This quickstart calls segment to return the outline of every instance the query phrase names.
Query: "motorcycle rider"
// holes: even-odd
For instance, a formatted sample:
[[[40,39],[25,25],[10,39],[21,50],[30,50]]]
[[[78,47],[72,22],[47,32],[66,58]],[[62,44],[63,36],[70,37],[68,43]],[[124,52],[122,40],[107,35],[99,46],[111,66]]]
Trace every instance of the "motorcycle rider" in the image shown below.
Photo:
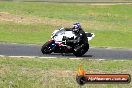
[[[89,48],[89,46],[87,37],[85,33],[81,27],[80,23],[74,23],[73,26],[73,28],[69,29],[65,29],[68,30],[72,30],[73,32],[77,37],[74,39],[67,39],[66,41],[67,45],[72,46],[74,46],[74,48],[75,46],[74,51],[79,51],[83,48],[85,48],[86,52]]]

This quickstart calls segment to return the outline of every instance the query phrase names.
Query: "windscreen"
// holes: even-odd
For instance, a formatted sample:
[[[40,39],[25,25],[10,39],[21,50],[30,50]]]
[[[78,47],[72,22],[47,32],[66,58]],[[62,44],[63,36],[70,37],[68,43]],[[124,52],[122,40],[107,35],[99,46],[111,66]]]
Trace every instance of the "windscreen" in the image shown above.
[[[60,29],[59,31],[55,33],[56,36],[61,35],[65,33],[65,29]]]

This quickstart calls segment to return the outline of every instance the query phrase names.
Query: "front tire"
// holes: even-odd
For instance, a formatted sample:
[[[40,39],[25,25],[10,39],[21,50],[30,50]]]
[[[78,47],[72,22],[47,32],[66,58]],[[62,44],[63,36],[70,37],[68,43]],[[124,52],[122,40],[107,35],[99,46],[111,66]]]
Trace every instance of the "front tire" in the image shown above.
[[[52,43],[48,41],[49,42],[47,42],[42,46],[41,51],[43,54],[48,54],[52,53],[52,51],[49,46],[52,44]]]

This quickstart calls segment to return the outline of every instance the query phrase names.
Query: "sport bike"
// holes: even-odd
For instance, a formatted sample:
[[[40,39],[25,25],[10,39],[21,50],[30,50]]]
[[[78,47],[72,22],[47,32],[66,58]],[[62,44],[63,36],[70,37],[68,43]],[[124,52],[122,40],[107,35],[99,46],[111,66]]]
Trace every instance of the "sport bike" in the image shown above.
[[[68,30],[68,31],[64,29],[66,28],[61,28],[59,29],[54,31],[51,36],[51,39],[44,44],[41,49],[42,53],[44,54],[59,53],[63,53],[61,54],[66,53],[72,53],[76,56],[79,57],[77,56],[81,56],[83,55],[87,52],[89,48],[89,43],[88,45],[88,49],[85,49],[85,47],[82,47],[81,50],[77,51],[74,49],[79,46],[77,45],[70,45],[72,46],[68,45],[67,44],[67,39],[71,40],[69,39],[75,39],[77,37],[72,30]],[[94,33],[90,33],[86,32],[85,33],[88,39],[88,41],[93,40],[91,39],[95,36]]]

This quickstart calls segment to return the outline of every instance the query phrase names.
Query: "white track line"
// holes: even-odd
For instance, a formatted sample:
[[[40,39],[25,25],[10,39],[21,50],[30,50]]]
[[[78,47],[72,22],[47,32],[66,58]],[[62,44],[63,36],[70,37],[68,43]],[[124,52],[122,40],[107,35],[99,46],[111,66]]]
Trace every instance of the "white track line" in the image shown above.
[[[7,56],[10,57],[21,58],[37,58],[34,56]]]
[[[77,59],[75,60],[80,59],[84,59],[82,58],[67,58],[70,59]]]
[[[44,59],[53,59],[53,58],[58,58],[58,57],[39,57],[39,56],[6,56],[6,55],[0,55],[0,57],[11,57],[12,58],[14,57],[14,58],[44,58]],[[86,58],[76,58],[76,57],[75,58],[67,58],[72,60],[81,60]],[[87,59],[87,60],[97,60],[97,61],[103,61],[108,59]],[[113,60],[113,61],[128,61],[128,60]],[[65,57],[61,57],[65,59]],[[60,57],[59,57],[60,58]]]
[[[6,57],[4,55],[0,55],[0,57]]]
[[[45,59],[52,58],[58,58],[56,57],[36,57],[39,58],[47,58]]]
[[[10,57],[14,58],[12,57],[17,58],[58,58],[56,57],[45,57],[33,56],[12,56],[0,55],[0,57]]]

